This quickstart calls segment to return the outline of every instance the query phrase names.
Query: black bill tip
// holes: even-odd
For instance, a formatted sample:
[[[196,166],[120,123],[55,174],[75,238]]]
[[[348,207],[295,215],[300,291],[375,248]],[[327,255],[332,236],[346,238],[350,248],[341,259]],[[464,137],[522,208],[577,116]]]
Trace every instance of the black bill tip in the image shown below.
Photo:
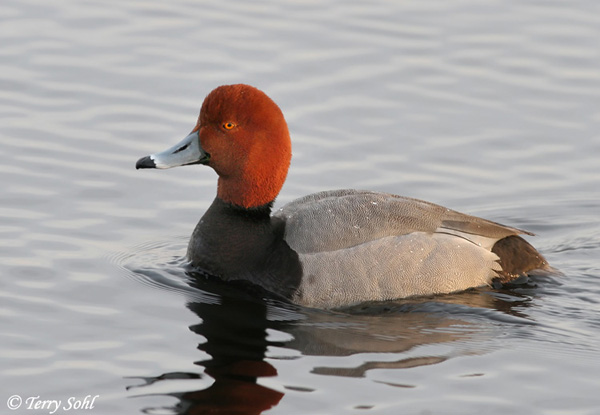
[[[156,164],[155,163],[150,156],[147,156],[140,159],[136,162],[136,169],[155,168],[156,168]]]

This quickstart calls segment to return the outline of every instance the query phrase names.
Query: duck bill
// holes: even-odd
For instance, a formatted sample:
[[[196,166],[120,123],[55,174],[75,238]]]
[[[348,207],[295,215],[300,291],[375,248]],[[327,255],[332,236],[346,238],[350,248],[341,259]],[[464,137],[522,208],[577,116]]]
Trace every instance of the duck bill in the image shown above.
[[[200,147],[199,132],[195,130],[177,144],[167,150],[144,157],[138,160],[136,164],[136,169],[152,168],[163,169],[180,166],[198,164],[206,164],[211,156]]]

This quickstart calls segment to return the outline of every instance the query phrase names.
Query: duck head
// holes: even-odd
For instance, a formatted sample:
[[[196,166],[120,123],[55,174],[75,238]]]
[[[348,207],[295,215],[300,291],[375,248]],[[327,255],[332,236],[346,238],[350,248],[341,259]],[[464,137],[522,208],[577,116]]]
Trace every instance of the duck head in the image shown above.
[[[136,164],[136,168],[167,168],[186,165],[203,164],[212,167],[219,176],[218,181],[217,197],[226,202],[245,208],[253,208],[269,204],[275,199],[284,183],[291,159],[291,143],[287,124],[279,107],[263,92],[249,85],[237,84],[221,86],[213,90],[204,100],[196,126],[189,135],[176,145],[164,151],[139,159]]]

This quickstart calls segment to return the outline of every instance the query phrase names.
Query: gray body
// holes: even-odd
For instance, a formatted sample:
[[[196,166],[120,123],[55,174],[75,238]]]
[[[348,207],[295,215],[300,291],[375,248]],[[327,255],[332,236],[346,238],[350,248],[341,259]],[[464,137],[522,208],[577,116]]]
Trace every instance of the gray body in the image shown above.
[[[415,199],[382,193],[350,190],[337,190],[312,194],[289,203],[274,214],[274,218],[285,221],[284,241],[298,254],[302,269],[302,280],[291,301],[310,307],[331,308],[368,301],[378,301],[412,296],[454,292],[488,284],[502,271],[498,256],[491,250],[495,243],[502,238],[527,232],[461,213],[430,203]]]

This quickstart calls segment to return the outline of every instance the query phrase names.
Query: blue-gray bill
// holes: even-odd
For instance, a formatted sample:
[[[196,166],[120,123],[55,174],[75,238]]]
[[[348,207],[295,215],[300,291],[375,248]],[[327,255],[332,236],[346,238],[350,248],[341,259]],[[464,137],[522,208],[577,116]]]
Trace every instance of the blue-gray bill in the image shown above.
[[[206,164],[211,156],[200,147],[199,135],[198,130],[190,134],[180,142],[174,146],[164,151],[139,159],[136,163],[136,169],[152,168],[165,169],[180,166],[198,164]]]

